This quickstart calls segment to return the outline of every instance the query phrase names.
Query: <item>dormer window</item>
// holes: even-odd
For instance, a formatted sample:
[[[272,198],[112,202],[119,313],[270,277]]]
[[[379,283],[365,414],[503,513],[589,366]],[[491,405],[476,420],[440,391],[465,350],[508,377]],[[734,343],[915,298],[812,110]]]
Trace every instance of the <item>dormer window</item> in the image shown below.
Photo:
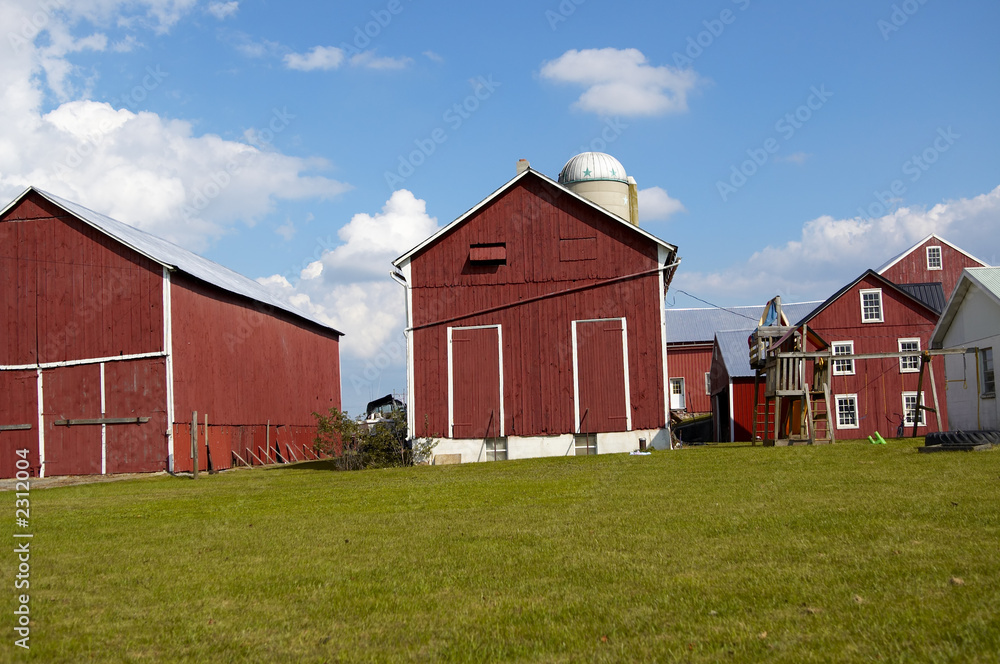
[[[488,243],[484,244],[474,244],[470,245],[469,260],[473,265],[506,265],[506,250],[505,243]]]
[[[940,246],[928,246],[926,249],[927,270],[942,270],[942,254]]]

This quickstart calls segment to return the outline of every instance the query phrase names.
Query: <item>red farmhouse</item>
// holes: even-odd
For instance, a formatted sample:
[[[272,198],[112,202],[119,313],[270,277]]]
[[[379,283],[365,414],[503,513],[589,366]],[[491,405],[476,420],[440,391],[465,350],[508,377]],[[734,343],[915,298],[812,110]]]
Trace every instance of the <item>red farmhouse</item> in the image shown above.
[[[310,413],[340,405],[339,332],[279,302],[257,283],[168,242],[40,190],[29,188],[0,213],[0,450],[0,476],[11,477],[25,455],[31,473],[38,476],[191,470],[190,437],[192,411],[200,413],[200,468],[206,469],[209,453],[214,468],[227,468],[233,463],[303,458],[311,444],[316,425]],[[209,448],[204,447],[204,416],[209,416]]]
[[[613,156],[586,152],[568,161],[557,183],[520,162],[517,176],[479,204],[394,262],[397,279],[406,286],[408,325],[408,415],[411,436],[435,440],[435,463],[630,451],[645,445],[669,447],[663,298],[676,268],[676,248],[637,227],[636,185]]]
[[[905,357],[834,360],[830,373],[831,407],[834,433],[837,438],[864,438],[878,431],[884,435],[894,435],[902,422],[909,436],[916,420],[918,435],[938,430],[938,416],[932,412],[916,410],[921,351],[928,349],[931,335],[944,308],[948,294],[966,267],[981,267],[984,263],[936,235],[930,235],[876,270],[868,270],[804,316],[790,320],[797,326],[805,324],[829,344],[834,355],[857,355],[913,352]],[[725,440],[750,439],[755,416],[760,426],[763,415],[753,411],[754,372],[750,369],[747,350],[739,351],[741,333],[718,332],[716,336],[713,364],[713,407],[717,436]],[[946,383],[943,364],[936,359],[930,363],[933,381],[926,375],[920,398],[923,406],[934,408],[935,393],[943,427],[947,421]]]

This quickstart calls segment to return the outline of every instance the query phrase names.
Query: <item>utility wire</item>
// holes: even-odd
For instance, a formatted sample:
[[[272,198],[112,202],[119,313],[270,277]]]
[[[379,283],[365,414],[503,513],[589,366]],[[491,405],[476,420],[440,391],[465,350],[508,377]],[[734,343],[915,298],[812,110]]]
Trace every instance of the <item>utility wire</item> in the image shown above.
[[[755,318],[712,303],[682,290],[676,289],[676,292],[684,294],[692,298],[708,305],[714,308],[726,311],[733,314],[747,319],[752,321],[757,322],[759,318]]]

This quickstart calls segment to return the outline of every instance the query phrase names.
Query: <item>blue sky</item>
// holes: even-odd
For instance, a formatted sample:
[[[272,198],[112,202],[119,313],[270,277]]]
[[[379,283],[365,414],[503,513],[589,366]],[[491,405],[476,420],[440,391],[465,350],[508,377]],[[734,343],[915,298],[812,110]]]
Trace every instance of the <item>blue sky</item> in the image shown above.
[[[390,260],[479,202],[513,176],[518,157],[552,178],[575,153],[592,148],[614,154],[639,183],[642,225],[680,248],[683,263],[667,305],[700,306],[684,292],[721,305],[760,303],[777,293],[790,300],[822,299],[853,277],[935,231],[989,263],[1000,263],[1000,131],[996,120],[1000,97],[1000,4],[984,0],[940,0],[808,2],[748,0],[613,3],[600,0],[487,3],[450,3],[414,0],[337,3],[165,0],[0,1],[0,19],[7,30],[0,81],[0,196],[8,200],[32,184],[168,238],[256,279],[348,334],[344,342],[344,406],[356,413],[369,398],[404,388],[402,289],[387,278]]]

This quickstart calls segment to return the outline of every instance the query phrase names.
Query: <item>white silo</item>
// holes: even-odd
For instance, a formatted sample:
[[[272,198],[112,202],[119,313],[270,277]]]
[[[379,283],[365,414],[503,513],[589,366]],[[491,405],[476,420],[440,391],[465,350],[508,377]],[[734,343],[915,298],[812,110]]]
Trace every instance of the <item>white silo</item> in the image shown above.
[[[635,180],[627,175],[624,168],[617,159],[607,154],[598,152],[584,152],[573,157],[565,164],[558,177],[558,182],[572,191],[631,223],[638,225],[637,194]]]

